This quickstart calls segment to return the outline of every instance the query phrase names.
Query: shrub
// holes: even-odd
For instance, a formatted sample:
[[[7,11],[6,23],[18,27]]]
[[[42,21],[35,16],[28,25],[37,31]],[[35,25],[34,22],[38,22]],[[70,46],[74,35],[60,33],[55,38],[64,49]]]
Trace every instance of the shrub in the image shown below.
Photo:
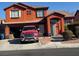
[[[63,35],[62,33],[64,40],[68,40],[72,39],[72,32],[68,30],[64,32],[63,31]]]
[[[64,25],[64,29],[67,30],[68,30],[68,26],[66,25]]]

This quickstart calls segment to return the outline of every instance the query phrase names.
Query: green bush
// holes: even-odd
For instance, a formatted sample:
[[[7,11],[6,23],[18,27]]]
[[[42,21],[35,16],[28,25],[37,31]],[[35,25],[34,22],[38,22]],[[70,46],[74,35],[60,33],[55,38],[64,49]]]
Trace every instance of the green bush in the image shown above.
[[[63,35],[62,33],[64,40],[68,40],[72,39],[72,37],[73,33],[69,30],[65,30],[67,31],[63,32]]]
[[[64,25],[64,29],[67,30],[68,30],[68,26],[66,25]]]

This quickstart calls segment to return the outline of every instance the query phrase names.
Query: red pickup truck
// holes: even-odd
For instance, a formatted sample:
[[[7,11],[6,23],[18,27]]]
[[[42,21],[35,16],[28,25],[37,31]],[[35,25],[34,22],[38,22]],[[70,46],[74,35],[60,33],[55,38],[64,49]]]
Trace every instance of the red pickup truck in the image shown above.
[[[22,37],[21,42],[30,41],[37,41],[38,39],[39,33],[38,29],[34,26],[24,26],[21,32],[21,37],[20,35],[21,39]]]

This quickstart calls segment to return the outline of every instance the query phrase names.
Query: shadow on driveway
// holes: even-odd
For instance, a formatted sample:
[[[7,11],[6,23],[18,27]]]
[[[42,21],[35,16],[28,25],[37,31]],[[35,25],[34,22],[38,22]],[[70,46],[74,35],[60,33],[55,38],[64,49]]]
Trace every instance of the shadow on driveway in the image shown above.
[[[9,40],[7,41],[11,44],[28,44],[37,43],[35,41],[31,41],[25,42],[22,43],[20,40],[20,38],[17,38],[13,40]]]

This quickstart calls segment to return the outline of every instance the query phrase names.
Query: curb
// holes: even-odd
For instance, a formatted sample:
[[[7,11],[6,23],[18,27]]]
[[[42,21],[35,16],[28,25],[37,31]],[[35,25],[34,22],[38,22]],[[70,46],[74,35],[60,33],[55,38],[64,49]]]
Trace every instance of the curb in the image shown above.
[[[74,43],[74,44],[62,44],[61,42],[60,43],[59,42],[58,43],[53,43],[52,41],[51,43],[45,45],[40,45],[41,44],[35,43],[33,44],[33,47],[32,44],[28,44],[28,45],[21,45],[21,46],[19,46],[17,45],[15,46],[14,44],[13,47],[12,46],[10,47],[10,45],[8,46],[8,48],[4,46],[3,47],[2,49],[0,48],[0,51],[33,50],[33,49],[49,49],[49,48],[79,48],[79,43]],[[25,48],[25,47],[28,47],[28,48]],[[32,47],[31,46],[32,46]],[[10,48],[9,47],[10,47]],[[18,48],[17,48],[18,47]]]

